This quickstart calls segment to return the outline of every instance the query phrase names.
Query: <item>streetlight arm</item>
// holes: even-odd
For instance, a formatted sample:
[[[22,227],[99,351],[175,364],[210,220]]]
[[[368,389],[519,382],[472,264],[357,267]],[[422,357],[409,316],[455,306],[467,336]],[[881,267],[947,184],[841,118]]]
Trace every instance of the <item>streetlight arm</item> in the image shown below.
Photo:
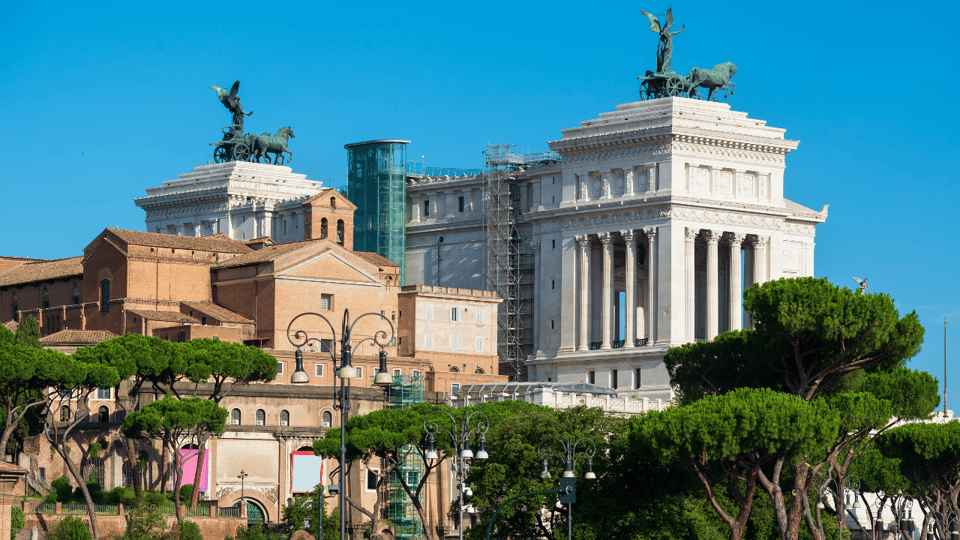
[[[395,334],[393,323],[384,315],[380,313],[372,312],[365,313],[354,319],[351,324],[348,319],[349,315],[345,312],[343,324],[345,329],[342,334],[345,338],[345,341],[349,341],[353,329],[360,320],[368,316],[381,317],[390,327],[389,333],[385,330],[377,330],[374,334],[372,338],[366,338],[357,343],[358,345],[367,339],[372,339],[375,344],[381,348],[389,346],[392,339]]]
[[[521,497],[544,494],[560,493],[562,492],[567,493],[571,492],[571,488],[568,487],[560,489],[538,492],[525,493],[513,496],[509,498],[500,505],[494,513],[488,525],[486,539],[489,540],[492,530],[492,526],[500,510],[507,504],[517,498]]]
[[[332,361],[336,364],[336,334],[333,325],[329,319],[319,313],[311,312],[306,312],[298,315],[292,319],[288,325],[287,332],[287,336],[288,340],[294,347],[298,349],[310,343],[322,343],[322,339],[315,337],[310,337],[306,331],[298,330],[291,332],[294,322],[305,316],[314,316],[318,317],[328,324],[332,338],[331,341],[331,346],[327,351],[330,355]]]

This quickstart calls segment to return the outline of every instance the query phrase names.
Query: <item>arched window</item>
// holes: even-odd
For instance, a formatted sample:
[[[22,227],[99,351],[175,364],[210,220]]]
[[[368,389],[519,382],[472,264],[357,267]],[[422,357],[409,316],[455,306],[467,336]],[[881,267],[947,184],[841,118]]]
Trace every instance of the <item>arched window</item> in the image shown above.
[[[49,292],[47,288],[44,288],[43,292],[42,307],[44,309],[50,308]]]
[[[337,243],[342,246],[344,245],[344,220],[337,220]]]
[[[280,413],[280,426],[289,426],[290,424],[290,415],[288,411],[286,410],[281,410]]]
[[[100,309],[102,313],[109,313],[110,291],[110,283],[108,280],[104,280],[101,284],[101,296],[100,300],[101,304]]]
[[[109,422],[109,409],[105,406],[99,406],[97,414],[97,421],[101,423],[105,423]]]
[[[75,305],[79,305],[80,303],[80,293],[79,289],[77,285],[75,285],[71,299],[72,304]]]
[[[460,372],[459,371],[459,369],[455,366],[451,366],[450,371],[456,373]]]
[[[13,297],[11,309],[11,320],[18,321],[17,313],[19,310],[19,300],[17,295],[15,294]]]
[[[257,409],[255,416],[255,424],[259,426],[265,425],[265,411],[262,409]]]
[[[332,209],[336,209],[336,197],[330,197],[330,205]]]
[[[66,422],[70,421],[71,415],[71,411],[69,407],[65,405],[60,408],[59,421],[62,422]]]
[[[320,234],[320,238],[327,238],[328,234],[328,222],[327,218],[322,218],[321,221]]]
[[[482,374],[484,373],[483,369],[478,367],[476,371],[474,372],[477,374]]]
[[[98,457],[89,459],[84,470],[84,477],[90,482],[95,482],[102,487],[104,486],[105,474],[105,468],[103,460]]]
[[[324,411],[322,414],[322,427],[330,428],[332,424],[332,415],[330,411]]]
[[[241,412],[239,408],[234,408],[231,412],[231,425],[241,425]]]

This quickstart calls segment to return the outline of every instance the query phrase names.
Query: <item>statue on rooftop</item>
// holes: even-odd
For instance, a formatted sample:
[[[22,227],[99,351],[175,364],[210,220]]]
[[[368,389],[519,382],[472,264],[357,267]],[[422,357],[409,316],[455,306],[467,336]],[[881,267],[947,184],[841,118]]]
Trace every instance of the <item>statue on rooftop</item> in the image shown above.
[[[679,34],[685,29],[685,24],[680,30],[673,32],[670,29],[673,23],[672,8],[668,8],[666,15],[665,24],[661,24],[659,20],[653,15],[643,10],[639,10],[650,22],[650,28],[652,32],[659,34],[659,42],[657,52],[657,73],[663,73],[672,71],[670,65],[672,57],[672,42],[673,36]]]
[[[233,121],[234,129],[237,134],[242,133],[243,129],[244,116],[252,115],[253,111],[245,113],[240,102],[240,97],[237,95],[240,83],[237,80],[232,86],[229,92],[215,85],[209,86],[216,91],[220,101],[233,115]]]

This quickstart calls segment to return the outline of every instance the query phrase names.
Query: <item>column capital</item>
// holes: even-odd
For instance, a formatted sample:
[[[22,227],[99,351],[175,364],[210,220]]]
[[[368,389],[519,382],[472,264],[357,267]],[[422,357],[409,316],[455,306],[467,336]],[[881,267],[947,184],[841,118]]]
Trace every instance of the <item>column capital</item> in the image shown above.
[[[638,235],[637,235],[636,231],[631,229],[632,230],[625,230],[619,231],[622,237],[628,244],[635,241]]]
[[[752,240],[752,245],[756,248],[766,248],[770,237],[762,237],[758,236]]]
[[[746,237],[744,234],[730,233],[727,238],[731,246],[737,246],[741,245],[744,241]]]
[[[658,230],[657,227],[648,227],[643,229],[644,232],[647,237],[651,240],[656,238]]]
[[[717,244],[722,237],[723,236],[721,232],[708,231],[705,237],[708,244]]]
[[[612,233],[608,232],[598,233],[598,236],[601,242],[605,247],[611,245],[613,241],[613,237]]]
[[[581,248],[586,248],[584,247],[588,246],[589,240],[589,236],[587,235],[577,235],[574,237],[576,242]]]
[[[685,229],[685,237],[688,242],[694,241],[698,235],[700,231],[699,229],[694,229],[689,227]]]

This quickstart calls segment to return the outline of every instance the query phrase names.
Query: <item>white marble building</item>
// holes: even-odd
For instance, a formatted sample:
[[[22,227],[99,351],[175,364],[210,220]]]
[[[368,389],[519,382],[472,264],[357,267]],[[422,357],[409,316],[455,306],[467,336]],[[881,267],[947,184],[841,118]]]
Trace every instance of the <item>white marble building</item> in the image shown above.
[[[304,208],[301,203],[323,190],[322,182],[308,180],[304,174],[295,174],[290,167],[244,162],[227,162],[219,164],[201,166],[175,180],[164,181],[161,187],[147,188],[147,196],[135,199],[135,203],[146,211],[146,231],[184,236],[203,236],[220,233],[240,241],[271,237],[276,243],[304,240]]]
[[[772,279],[813,275],[815,226],[826,219],[826,206],[819,213],[784,198],[785,156],[799,144],[784,138],[784,130],[770,127],[724,104],[681,98],[670,98],[619,105],[616,110],[562,132],[563,138],[549,143],[563,161],[529,169],[519,175],[519,230],[533,257],[524,272],[531,285],[527,335],[531,336],[528,380],[593,383],[651,399],[672,397],[662,358],[669,347],[699,339],[711,339],[721,332],[750,324],[741,308],[743,287]],[[484,288],[485,264],[483,176],[460,178],[416,178],[408,183],[407,283]]]

